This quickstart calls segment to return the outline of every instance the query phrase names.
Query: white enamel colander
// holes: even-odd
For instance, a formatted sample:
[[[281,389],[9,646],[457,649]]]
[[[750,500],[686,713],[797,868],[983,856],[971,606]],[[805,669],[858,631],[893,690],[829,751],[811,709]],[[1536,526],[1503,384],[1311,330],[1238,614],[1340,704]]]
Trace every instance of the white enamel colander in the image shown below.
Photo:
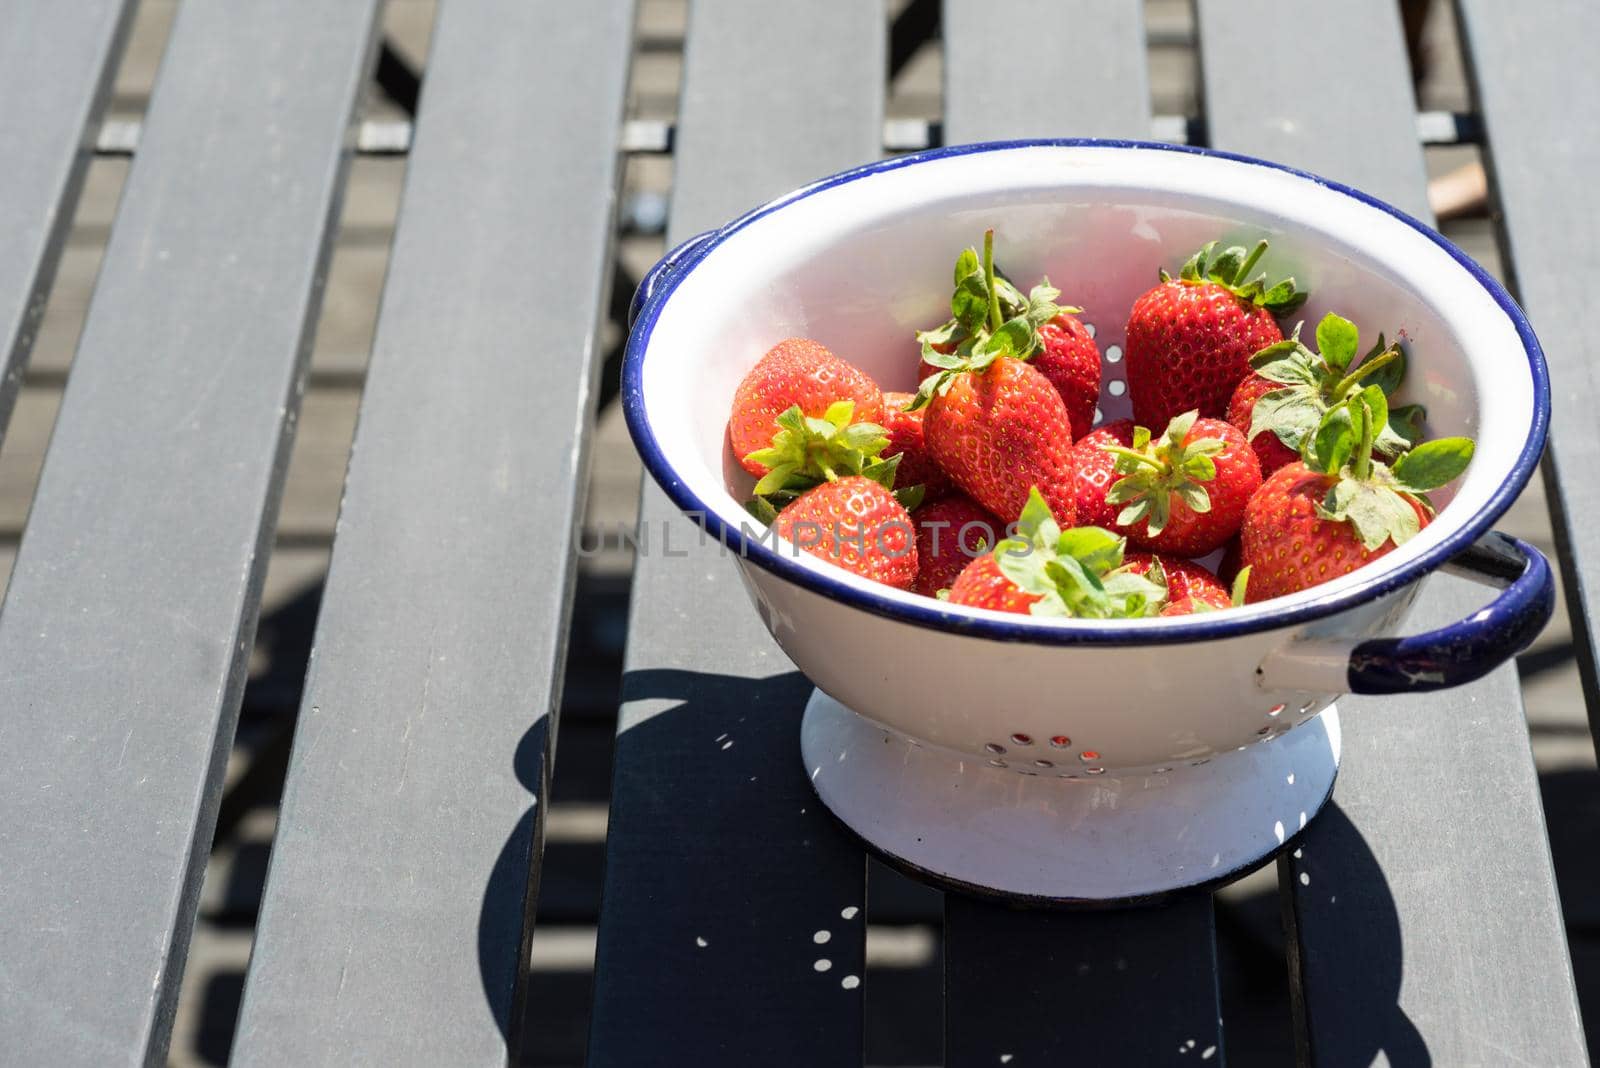
[[[1476,679],[1527,645],[1549,617],[1554,593],[1548,565],[1532,548],[1489,531],[1532,474],[1543,446],[1549,399],[1543,355],[1519,308],[1483,270],[1428,227],[1357,191],[1270,163],[1207,151],[1128,142],[1054,141],[955,146],[876,163],[821,180],[682,245],[662,260],[642,285],[624,370],[626,416],[647,469],[678,505],[727,544],[766,627],[818,688],[805,716],[800,751],[819,796],[857,835],[897,863],[953,886],[1057,903],[1140,898],[1227,878],[1273,854],[1317,812],[1331,790],[1339,759],[1338,695],[1435,689]],[[950,264],[991,226],[1005,271],[1024,288],[1045,274],[1093,327],[1105,357],[1101,413],[1108,421],[1129,414],[1121,351],[1126,313],[1136,297],[1206,242],[1272,241],[1262,269],[1295,278],[1312,296],[1300,313],[1312,325],[1329,310],[1406,342],[1410,370],[1397,402],[1426,404],[1430,435],[1471,435],[1479,449],[1465,476],[1434,498],[1441,512],[1420,535],[1366,569],[1298,595],[1216,614],[1120,622],[1038,619],[955,606],[877,585],[767,539],[741,506],[751,483],[729,453],[724,429],[740,377],[780,338],[810,336],[870,372],[886,390],[916,387],[915,331],[947,317]],[[1449,628],[1406,638],[1390,638],[1426,574],[1448,564],[1503,587],[1481,612]]]

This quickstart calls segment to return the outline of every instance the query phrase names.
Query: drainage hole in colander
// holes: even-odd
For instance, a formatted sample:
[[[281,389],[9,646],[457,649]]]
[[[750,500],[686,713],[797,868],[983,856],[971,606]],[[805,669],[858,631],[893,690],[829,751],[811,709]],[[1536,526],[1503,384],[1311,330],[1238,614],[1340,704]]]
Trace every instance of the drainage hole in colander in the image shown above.
[[[1054,748],[1063,749],[1070,747],[1072,743],[1071,738],[1065,735],[1057,735],[1050,738],[1050,743]]]
[[[998,755],[1006,753],[1006,748],[1000,744],[991,742],[984,745],[984,750],[992,754]]]
[[[1037,767],[1046,769],[1054,767],[1053,761],[1043,759],[1034,760],[1034,765]]]
[[[1126,383],[1119,379],[1113,379],[1107,386],[1107,390],[1113,397],[1121,397],[1126,391]]]
[[[1009,737],[1013,744],[1020,746],[1028,746],[1032,744],[1031,736],[1023,733],[1014,733]]]
[[[1080,762],[1091,763],[1096,760],[1100,759],[1100,755],[1097,751],[1091,750],[1084,750],[1079,755]]]
[[[1106,362],[1114,364],[1120,362],[1122,358],[1122,351],[1120,347],[1116,345],[1110,345],[1105,349],[1104,358]]]
[[[1100,775],[1105,773],[1105,767],[1092,767],[1085,769],[1085,773],[1091,775]]]
[[[1270,708],[1266,714],[1270,717],[1278,717],[1286,708],[1285,704],[1279,703]]]

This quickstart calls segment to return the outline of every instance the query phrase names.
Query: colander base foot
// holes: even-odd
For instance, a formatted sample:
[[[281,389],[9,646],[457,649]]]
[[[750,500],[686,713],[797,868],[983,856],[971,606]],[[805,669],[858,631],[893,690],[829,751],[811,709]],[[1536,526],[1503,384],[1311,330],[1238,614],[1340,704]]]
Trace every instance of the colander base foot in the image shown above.
[[[1340,748],[1339,721],[1334,707],[1278,737],[1196,763],[1176,761],[1169,772],[1113,772],[1065,780],[1060,769],[1028,775],[1013,767],[992,767],[981,758],[923,746],[867,720],[819,691],[813,693],[802,721],[801,746],[806,772],[823,803],[864,843],[898,868],[951,890],[1048,906],[1092,906],[1144,901],[1191,888],[1208,887],[1243,875],[1286,847],[1328,799],[1337,772]]]

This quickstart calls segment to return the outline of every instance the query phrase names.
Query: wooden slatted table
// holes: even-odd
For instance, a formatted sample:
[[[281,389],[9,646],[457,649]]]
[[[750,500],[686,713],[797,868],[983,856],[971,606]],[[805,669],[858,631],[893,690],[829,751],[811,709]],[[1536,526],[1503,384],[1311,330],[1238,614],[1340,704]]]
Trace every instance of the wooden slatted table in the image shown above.
[[[1381,1051],[1402,1064],[1426,1048],[1439,1064],[1489,1060],[1491,1050],[1521,1050],[1535,1062],[1570,1063],[1582,1056],[1558,901],[1550,894],[1551,871],[1542,815],[1515,670],[1509,665],[1477,684],[1433,695],[1340,701],[1347,737],[1343,772],[1327,817],[1308,831],[1302,849],[1282,862],[1302,1010],[1298,1037],[1307,1056],[1333,1063],[1363,1063]],[[1398,9],[1383,0],[1316,8],[1289,22],[1273,19],[1270,3],[1205,2],[1198,5],[1212,144],[1276,159],[1361,187],[1422,219],[1430,219]],[[1482,590],[1442,575],[1432,580],[1413,617],[1422,626],[1464,617],[1482,602]],[[1352,1028],[1337,999],[1358,986],[1375,1015],[1372,1028]],[[1225,74],[1246,64],[1282,92],[1262,94]],[[1502,899],[1519,901],[1517,910],[1474,909],[1475,922],[1462,924],[1461,903]],[[1498,819],[1462,820],[1463,804],[1492,796]],[[1372,67],[1358,80],[1345,76],[1350,56],[1362,56]],[[1461,967],[1472,958],[1498,961],[1493,972]],[[1245,43],[1244,27],[1262,26],[1261,47]],[[1309,54],[1293,47],[1305,34],[1323,43]],[[1511,986],[1538,996],[1505,997],[1509,972]]]
[[[617,737],[589,1061],[593,1066],[647,1064],[658,1050],[700,1050],[711,1063],[742,1063],[758,1053],[792,1064],[836,1064],[861,1055],[863,988],[841,985],[864,970],[866,863],[860,849],[844,839],[811,791],[797,756],[798,725],[810,688],[767,635],[732,570],[654,486],[645,487],[639,522],[670,531],[689,558],[641,557],[636,568],[621,717]],[[794,185],[881,153],[884,19],[874,5],[848,0],[761,6],[742,0],[702,0],[691,8],[669,240],[684,239]],[[815,983],[813,933],[827,929],[834,981]],[[685,983],[724,992],[692,1010],[680,998]],[[662,877],[672,870],[697,871],[695,878]]]
[[[676,127],[623,126],[634,0],[443,0],[414,131],[369,130],[362,143],[409,152],[407,181],[233,1055],[240,1064],[502,1064],[519,1053],[565,654],[622,144],[672,148],[676,170],[669,238],[680,241],[790,187],[885,152],[886,12],[864,0],[694,0]],[[334,228],[378,37],[379,0],[286,0],[276,5],[185,4],[173,28],[0,617],[0,1063],[163,1064],[235,721]],[[870,864],[816,801],[796,756],[798,720],[811,689],[762,629],[730,565],[652,485],[644,487],[640,521],[675,550],[641,556],[634,573],[587,1063],[842,1066],[862,1064]],[[1304,1064],[1583,1065],[1585,1048],[1516,674],[1507,667],[1471,687],[1426,697],[1343,702],[1347,758],[1333,803],[1279,867],[1299,1060]],[[1390,0],[1307,6],[1289,18],[1268,0],[1197,0],[1206,114],[1198,125],[1153,118],[1139,0],[944,0],[945,116],[922,139],[1189,136],[1347,180],[1426,219],[1423,160],[1398,13]],[[1590,414],[1599,402],[1583,289],[1600,270],[1600,215],[1588,209],[1600,111],[1600,9],[1582,0],[1533,5],[1460,0],[1511,273],[1550,354],[1558,390],[1548,479],[1591,714],[1600,706],[1590,605],[1600,561]],[[1226,1036],[1211,898],[1199,894],[1153,908],[1073,915],[1018,912],[952,895],[943,897],[945,1064],[1220,1064]],[[3,434],[132,16],[125,0],[85,0],[69,17],[17,0],[0,7],[0,97],[0,183],[0,430]],[[1419,624],[1461,617],[1484,596],[1441,576],[1419,602]],[[995,63],[995,26],[1028,27]],[[1057,29],[1082,62],[1062,62]]]
[[[540,853],[581,501],[586,426],[593,421],[591,341],[605,284],[631,6],[626,0],[591,4],[588,17],[556,26],[523,0],[469,0],[445,6],[435,30],[426,99],[418,116],[406,187],[296,742],[235,1054],[238,1063],[491,1063],[501,1056],[521,1014],[526,920],[538,893],[529,864]],[[560,168],[548,165],[551,144],[570,158]],[[550,109],[544,101],[566,93],[574,106]],[[407,1023],[425,1016],[437,1022],[420,1033]],[[487,92],[505,106],[480,107]]]

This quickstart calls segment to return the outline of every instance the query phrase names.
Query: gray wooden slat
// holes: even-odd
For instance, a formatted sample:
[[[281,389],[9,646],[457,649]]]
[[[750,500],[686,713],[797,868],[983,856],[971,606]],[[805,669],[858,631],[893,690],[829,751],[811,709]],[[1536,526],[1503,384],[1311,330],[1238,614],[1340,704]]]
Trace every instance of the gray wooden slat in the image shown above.
[[[1221,1045],[1213,919],[1210,895],[1198,895],[1163,907],[1075,916],[1022,913],[953,895],[946,900],[946,1034],[949,1065],[994,1065],[1003,1054],[1021,1064],[1062,1062],[1153,1064]],[[946,128],[950,141],[1039,136],[1149,137],[1151,117],[1142,4],[1011,0],[998,6],[977,0],[945,0]],[[1005,35],[1005,62],[997,62],[993,25],[1020,29]],[[1061,41],[1069,40],[1072,62],[1062,62]]]
[[[9,0],[0,7],[0,132],[0,249],[0,439],[4,434],[92,151],[98,122],[121,54],[134,5],[132,0],[92,0],[69,6],[37,3],[33,0]]]
[[[943,0],[943,38],[945,53],[945,143],[1051,136],[1139,138],[1151,137],[1151,105],[1142,3],[1137,0]]]
[[[1424,1052],[1437,1064],[1583,1063],[1581,1032],[1516,673],[1509,665],[1473,686],[1416,698],[1343,698],[1344,764],[1331,807],[1307,830],[1302,851],[1284,862],[1304,1058],[1323,1064],[1370,1063],[1382,1049],[1392,1063],[1422,1063]],[[1351,183],[1427,219],[1424,172],[1412,115],[1414,106],[1397,10],[1389,0],[1356,0],[1334,7],[1304,5],[1288,20],[1271,0],[1201,0],[1199,22],[1208,126],[1215,146],[1273,158]],[[1419,601],[1411,625],[1428,626],[1466,617],[1486,602],[1483,587],[1436,575]]]
[[[1296,8],[1290,17],[1270,0],[1198,1],[1197,14],[1205,121],[1210,145],[1307,168],[1365,189],[1419,218],[1429,219],[1423,159],[1415,122],[1415,105],[1397,5],[1385,0],[1353,0],[1320,13]],[[1302,43],[1292,49],[1279,47],[1289,39]]]
[[[1210,895],[1198,893],[1159,908],[1077,913],[1047,913],[993,908],[953,895],[946,896],[946,1068],[990,1068],[997,1065],[1217,1065],[1223,1062],[1214,940],[1214,916]]]
[[[1586,0],[1560,0],[1543,4],[1488,4],[1466,0],[1460,4],[1460,24],[1486,132],[1487,156],[1502,217],[1502,243],[1514,288],[1542,341],[1554,383],[1547,479],[1567,597],[1592,728],[1600,745],[1600,642],[1591,615],[1600,608],[1600,492],[1591,473],[1600,468],[1600,440],[1591,432],[1600,390],[1592,365],[1600,351],[1587,320],[1590,301],[1584,282],[1600,270],[1600,215],[1593,210],[1590,178],[1600,167],[1600,69],[1591,58],[1600,44],[1600,6]]]
[[[554,0],[446,0],[438,17],[394,245],[234,1051],[234,1064],[490,1065],[514,1061],[520,1037],[523,955],[531,925],[567,628],[593,406],[594,337],[606,284],[634,0],[599,0],[574,8]]]
[[[347,158],[351,119],[368,66],[378,4],[287,0],[273,5],[187,4],[177,17],[113,233],[0,618],[0,957],[0,1051],[18,1064],[163,1063],[224,767],[244,681],[266,555]]]
[[[596,1068],[650,1064],[754,1063],[811,1067],[860,1063],[862,995],[864,948],[863,912],[865,883],[864,854],[837,829],[810,789],[798,757],[798,721],[811,688],[767,636],[727,559],[723,558],[651,483],[642,492],[641,521],[653,548],[637,561],[615,763],[588,1063]],[[743,0],[699,0],[691,8],[677,146],[672,239],[682,240],[798,184],[880,154],[887,21],[880,4],[852,0],[816,0],[803,4],[753,4]],[[812,940],[820,929],[831,933],[824,947]]]

